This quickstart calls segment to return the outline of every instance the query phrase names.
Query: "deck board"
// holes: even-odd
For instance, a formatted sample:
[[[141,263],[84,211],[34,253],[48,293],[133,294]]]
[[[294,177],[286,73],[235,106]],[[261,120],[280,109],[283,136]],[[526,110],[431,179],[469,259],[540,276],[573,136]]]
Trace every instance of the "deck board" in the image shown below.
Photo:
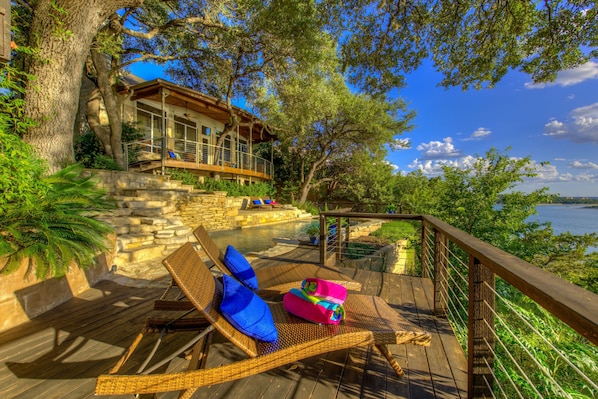
[[[441,398],[466,398],[467,366],[463,353],[446,319],[433,317],[431,307],[433,303],[432,285],[429,281],[413,277],[349,269],[342,270],[363,284],[362,293],[380,296],[405,317],[432,333],[432,346],[391,345],[390,349],[406,372],[404,377],[398,378],[382,356],[371,348],[358,348],[319,355],[249,378],[199,389],[192,398],[229,399],[255,397],[266,399],[337,398],[398,398],[402,399]],[[141,329],[145,319],[151,312],[153,301],[161,295],[162,289],[154,287],[125,286],[106,279],[79,296],[27,323],[0,334],[0,398],[111,398],[93,396],[95,378],[110,369]],[[317,253],[309,248],[300,248],[273,259],[257,259],[252,262],[256,268],[289,261],[317,263]],[[218,365],[244,356],[239,350],[215,336],[208,358],[209,365]],[[166,353],[187,340],[193,333],[168,334],[161,353]],[[152,340],[148,341],[136,357],[126,364],[126,370],[136,370],[142,360],[142,355],[150,350]],[[180,370],[186,361],[176,358],[168,367],[169,371]],[[177,398],[177,392],[158,395],[162,399]]]

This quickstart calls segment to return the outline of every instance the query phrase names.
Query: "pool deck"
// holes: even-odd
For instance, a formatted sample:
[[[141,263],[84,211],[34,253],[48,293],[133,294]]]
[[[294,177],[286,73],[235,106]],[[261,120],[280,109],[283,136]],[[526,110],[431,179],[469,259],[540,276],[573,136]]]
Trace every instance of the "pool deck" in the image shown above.
[[[392,352],[405,370],[405,376],[398,378],[380,355],[367,348],[357,348],[325,354],[244,379],[199,389],[192,398],[261,398],[265,399],[302,398],[466,398],[467,362],[447,321],[432,316],[433,294],[431,281],[408,276],[349,269],[342,270],[363,284],[362,293],[383,297],[396,311],[433,334],[430,347],[409,345],[391,346]],[[0,334],[0,398],[67,398],[74,399],[98,397],[93,394],[96,377],[110,369],[141,329],[145,319],[152,311],[153,301],[159,297],[170,279],[159,260],[143,265],[145,279],[121,269],[108,280],[102,281],[81,295],[27,323]],[[270,251],[252,258],[254,267],[265,267],[279,263],[315,262],[319,253],[309,246],[298,246],[288,252]],[[212,344],[208,362],[217,365],[241,354],[228,344],[216,342]],[[166,351],[189,339],[185,332],[168,335],[163,346]],[[186,362],[182,359],[174,359],[168,371],[181,369]],[[177,392],[157,396],[161,398],[176,398]],[[132,359],[131,367],[139,365]],[[148,350],[154,342],[148,342]]]

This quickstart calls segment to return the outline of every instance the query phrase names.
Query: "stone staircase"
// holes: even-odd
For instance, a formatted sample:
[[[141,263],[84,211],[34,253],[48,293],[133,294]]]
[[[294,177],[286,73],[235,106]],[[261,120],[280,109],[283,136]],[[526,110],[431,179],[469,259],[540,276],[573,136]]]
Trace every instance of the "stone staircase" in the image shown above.
[[[204,225],[209,231],[225,230],[298,220],[312,216],[294,207],[274,210],[242,211],[244,202],[248,201],[250,197],[228,197],[226,192],[206,192],[202,190],[195,190],[192,186],[183,184],[166,176],[129,172],[101,171],[89,171],[99,177],[101,187],[117,200],[118,208],[109,214],[99,217],[114,226],[116,233],[116,251],[113,263],[118,267],[126,264],[164,257],[188,241],[196,241],[192,234],[193,226]]]
[[[190,195],[193,190],[193,186],[186,186],[177,181],[165,181],[156,186],[149,188],[131,188],[122,189],[112,195],[117,200],[118,208],[110,215],[101,218],[114,226],[117,235],[116,246],[117,251],[113,263],[119,265],[151,259],[165,256],[191,239],[191,227],[185,225],[175,204],[176,200],[181,194]]]

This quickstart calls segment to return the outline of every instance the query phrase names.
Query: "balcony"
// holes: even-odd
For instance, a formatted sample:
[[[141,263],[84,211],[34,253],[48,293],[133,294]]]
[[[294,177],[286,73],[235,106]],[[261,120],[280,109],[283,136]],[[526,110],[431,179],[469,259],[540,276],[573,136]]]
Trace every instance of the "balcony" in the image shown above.
[[[129,171],[163,173],[168,168],[184,169],[199,176],[211,177],[217,175],[222,179],[233,180],[244,179],[255,182],[268,181],[272,180],[274,172],[272,162],[241,150],[236,150],[188,140],[175,139],[164,137],[155,139],[149,139],[125,144],[125,152],[126,162]]]

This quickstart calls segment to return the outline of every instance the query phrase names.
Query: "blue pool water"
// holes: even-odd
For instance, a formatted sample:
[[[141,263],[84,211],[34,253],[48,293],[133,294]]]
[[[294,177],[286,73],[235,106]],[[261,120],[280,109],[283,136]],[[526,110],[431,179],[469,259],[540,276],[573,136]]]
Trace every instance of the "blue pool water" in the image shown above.
[[[232,245],[242,253],[259,252],[274,247],[275,243],[273,238],[296,238],[299,236],[305,236],[304,232],[308,225],[312,224],[312,220],[305,220],[281,223],[270,225],[240,229],[222,231],[210,232],[209,235],[223,252],[229,244]]]

